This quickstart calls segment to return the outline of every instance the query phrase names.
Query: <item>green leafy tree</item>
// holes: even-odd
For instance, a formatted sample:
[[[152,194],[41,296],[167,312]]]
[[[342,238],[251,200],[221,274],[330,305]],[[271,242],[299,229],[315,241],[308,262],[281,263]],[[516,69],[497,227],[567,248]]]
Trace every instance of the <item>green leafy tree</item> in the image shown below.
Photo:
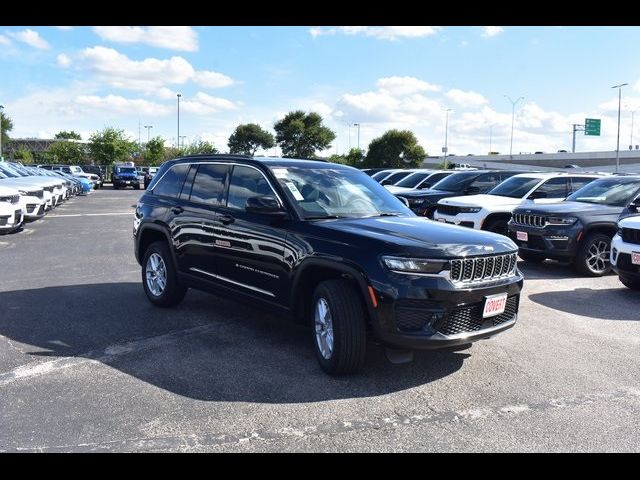
[[[276,133],[276,140],[281,149],[282,153],[284,157],[300,158],[314,158],[317,150],[324,150],[328,148],[336,136],[332,130],[322,124],[322,118],[318,113],[312,112],[305,114],[305,112],[298,110],[299,111],[290,112],[282,119],[277,122],[274,126]]]
[[[348,165],[356,167],[361,167],[365,159],[365,154],[363,150],[356,148],[352,148],[346,156],[345,158],[346,162],[344,162]]]
[[[180,150],[179,149],[180,155],[208,154],[215,154],[219,153],[218,149],[212,143],[205,141],[200,140],[193,142]]]
[[[413,132],[406,130],[399,131],[394,129],[386,132],[381,136],[373,139],[369,145],[369,149],[362,166],[368,168],[402,168],[417,167],[422,164],[426,156],[425,150],[419,144]]]
[[[275,140],[272,134],[264,130],[257,124],[250,123],[244,124],[238,126],[229,138],[228,144],[230,153],[235,154],[239,154],[254,155],[258,148],[267,149],[272,148],[275,144]]]
[[[34,162],[34,158],[32,152],[23,146],[21,146],[13,155],[15,160],[25,164],[30,164]]]
[[[182,155],[182,151],[175,147],[171,146],[169,147],[165,147],[163,158],[161,163],[165,163],[164,162],[178,157]]]
[[[9,141],[9,137],[8,132],[13,129],[13,123],[11,119],[2,112],[0,114],[0,123],[2,135],[1,136],[1,142],[3,146],[7,145]],[[3,151],[4,149],[6,147],[3,147]]]
[[[346,156],[345,155],[331,154],[333,155],[329,156],[327,160],[332,163],[347,164]]]
[[[78,140],[82,140],[81,135],[78,133],[72,130],[73,131],[61,131],[55,134],[54,138],[57,139]]]
[[[114,163],[130,161],[134,152],[138,149],[137,143],[132,141],[124,135],[124,130],[111,127],[106,127],[101,131],[97,131],[92,134],[89,139],[88,149],[91,157],[97,164],[104,165],[108,165]]]
[[[48,152],[55,163],[71,165],[86,164],[86,149],[84,144],[74,142],[65,140],[61,140],[52,144],[49,148]]]
[[[144,154],[144,162],[146,165],[155,166],[160,164],[164,160],[165,154],[165,150],[164,140],[158,136],[153,138],[147,142]]]

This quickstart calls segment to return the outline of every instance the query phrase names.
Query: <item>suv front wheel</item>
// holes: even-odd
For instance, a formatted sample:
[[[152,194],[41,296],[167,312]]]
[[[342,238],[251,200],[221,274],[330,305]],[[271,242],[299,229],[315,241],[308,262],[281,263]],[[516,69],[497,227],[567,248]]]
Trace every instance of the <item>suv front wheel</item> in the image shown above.
[[[160,241],[151,244],[146,250],[142,264],[142,279],[144,290],[149,300],[155,305],[161,307],[171,307],[180,303],[186,294],[187,288],[180,284],[177,278],[177,273],[171,258],[167,243]]]
[[[340,279],[324,281],[317,286],[313,296],[312,322],[313,344],[316,355],[321,367],[325,372],[336,375],[351,373],[360,369],[365,362],[366,344],[366,332],[365,313],[359,293],[351,282]]]

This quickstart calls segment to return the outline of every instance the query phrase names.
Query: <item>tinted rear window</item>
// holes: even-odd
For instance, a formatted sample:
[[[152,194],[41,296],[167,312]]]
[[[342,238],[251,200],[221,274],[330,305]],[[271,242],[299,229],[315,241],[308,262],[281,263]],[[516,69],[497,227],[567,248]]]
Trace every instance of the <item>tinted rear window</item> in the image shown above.
[[[174,166],[169,170],[166,173],[153,188],[153,192],[155,195],[159,195],[177,198],[180,192],[190,165],[188,164],[180,164]]]

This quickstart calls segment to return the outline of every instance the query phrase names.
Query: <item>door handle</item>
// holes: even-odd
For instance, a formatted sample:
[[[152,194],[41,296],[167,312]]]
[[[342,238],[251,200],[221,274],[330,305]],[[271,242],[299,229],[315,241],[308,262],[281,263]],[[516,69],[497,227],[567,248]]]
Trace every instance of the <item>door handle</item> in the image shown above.
[[[227,225],[232,223],[236,220],[235,219],[233,216],[229,215],[220,215],[219,214],[218,219],[222,224]]]
[[[179,214],[183,212],[184,210],[184,208],[179,206],[175,206],[177,207],[172,207],[171,210],[174,214]]]

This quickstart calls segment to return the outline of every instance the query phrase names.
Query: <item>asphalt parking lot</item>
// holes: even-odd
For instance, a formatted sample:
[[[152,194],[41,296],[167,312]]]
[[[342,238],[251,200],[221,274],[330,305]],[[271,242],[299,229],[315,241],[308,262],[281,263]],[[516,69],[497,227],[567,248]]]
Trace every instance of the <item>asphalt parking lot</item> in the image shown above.
[[[131,239],[133,206],[142,192],[106,188],[84,198],[75,198],[18,233],[0,238],[0,451],[639,451],[640,381],[640,295],[623,287],[615,275],[594,279],[579,277],[566,266],[548,262],[540,266],[521,266],[526,278],[517,325],[505,333],[457,351],[419,352],[411,364],[391,365],[380,347],[371,344],[364,372],[350,377],[330,378],[319,369],[310,346],[310,333],[275,316],[222,298],[190,290],[180,307],[168,311],[153,307],[144,296]]]

